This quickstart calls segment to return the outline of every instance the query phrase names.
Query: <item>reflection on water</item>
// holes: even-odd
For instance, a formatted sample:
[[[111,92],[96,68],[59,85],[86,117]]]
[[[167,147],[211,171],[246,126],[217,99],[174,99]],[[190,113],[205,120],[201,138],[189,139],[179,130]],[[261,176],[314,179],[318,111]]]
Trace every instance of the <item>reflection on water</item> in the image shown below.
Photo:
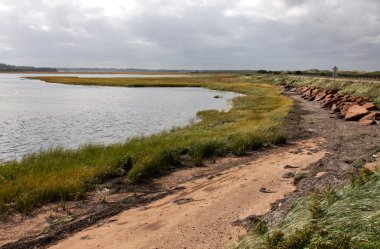
[[[61,146],[69,148],[74,148],[87,143],[102,143],[106,144],[119,142],[136,135],[146,135],[169,129],[175,126],[182,126],[187,124],[196,117],[196,111],[207,109],[224,110],[228,108],[228,103],[236,94],[223,92],[218,92],[200,88],[133,88],[90,86],[77,86],[57,84],[48,84],[40,81],[19,79],[20,74],[0,74],[0,162],[12,159],[47,148]],[[102,77],[122,77],[119,75],[102,75]],[[215,94],[223,98],[214,98]]]

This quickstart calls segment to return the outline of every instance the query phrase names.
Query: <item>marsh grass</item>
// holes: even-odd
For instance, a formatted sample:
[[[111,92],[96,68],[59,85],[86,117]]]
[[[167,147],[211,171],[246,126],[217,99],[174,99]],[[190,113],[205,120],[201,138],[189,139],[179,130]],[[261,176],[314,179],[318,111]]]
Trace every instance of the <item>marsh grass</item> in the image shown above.
[[[63,77],[56,78],[48,77],[40,78],[48,82],[57,82],[67,84],[143,87],[170,87],[174,86],[191,87],[205,87],[216,90],[237,92],[245,95],[234,99],[232,108],[229,112],[207,111],[202,111],[197,114],[202,121],[183,128],[177,128],[151,136],[133,138],[123,143],[108,145],[87,145],[75,150],[56,148],[26,156],[20,161],[7,162],[0,165],[0,212],[5,214],[12,210],[27,212],[34,207],[50,202],[71,200],[82,198],[86,192],[92,189],[99,183],[111,177],[126,175],[129,181],[134,183],[152,176],[156,176],[166,172],[172,168],[181,167],[181,156],[186,155],[191,157],[194,165],[200,165],[204,159],[229,154],[242,155],[248,151],[256,149],[268,143],[283,143],[287,139],[281,130],[283,121],[293,104],[292,100],[282,95],[276,87],[268,85],[241,82],[241,77],[230,75],[219,75],[210,77],[184,78],[154,78],[136,79],[132,78],[94,79]]]
[[[254,228],[256,233],[260,235],[263,235],[267,233],[268,232],[268,228],[267,223],[263,220],[259,220],[255,226]]]
[[[354,161],[351,165],[353,167],[357,169],[359,169],[363,168],[363,166],[367,163],[363,161],[364,160],[358,159]]]
[[[267,233],[263,235],[255,233],[247,236],[241,241],[237,248],[255,248],[285,249],[304,248],[323,249],[327,248],[335,249],[356,248],[371,249],[380,248],[380,234],[379,230],[380,224],[380,176],[379,172],[373,174],[364,169],[357,177],[358,184],[352,185],[348,184],[337,192],[330,186],[323,191],[319,191],[308,197],[299,200],[281,224],[276,227],[271,227]]]

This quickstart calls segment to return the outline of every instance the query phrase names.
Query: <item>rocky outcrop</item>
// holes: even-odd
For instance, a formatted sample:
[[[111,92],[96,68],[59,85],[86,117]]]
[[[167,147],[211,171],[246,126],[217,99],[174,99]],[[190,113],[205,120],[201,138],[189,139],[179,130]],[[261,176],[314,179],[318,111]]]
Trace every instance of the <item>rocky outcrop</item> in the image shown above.
[[[374,120],[361,120],[360,119],[359,124],[364,125],[372,125],[376,124],[376,121]]]
[[[356,104],[351,106],[350,106],[345,113],[345,120],[348,121],[356,121],[368,114],[369,112],[367,109],[362,106]]]
[[[380,124],[380,112],[376,106],[373,101],[368,98],[357,96],[339,94],[337,90],[328,90],[315,87],[311,86],[303,86],[295,87],[284,83],[280,85],[284,89],[295,93],[299,95],[303,98],[310,101],[315,101],[320,103],[322,108],[330,111],[331,117],[341,118],[347,121],[358,121],[362,125],[371,125]]]
[[[371,112],[367,115],[360,119],[361,120],[376,120],[380,119],[380,112],[374,111]]]
[[[368,102],[366,103],[361,107],[365,108],[365,109],[370,111],[371,110],[376,110],[376,105],[375,104],[371,102]]]

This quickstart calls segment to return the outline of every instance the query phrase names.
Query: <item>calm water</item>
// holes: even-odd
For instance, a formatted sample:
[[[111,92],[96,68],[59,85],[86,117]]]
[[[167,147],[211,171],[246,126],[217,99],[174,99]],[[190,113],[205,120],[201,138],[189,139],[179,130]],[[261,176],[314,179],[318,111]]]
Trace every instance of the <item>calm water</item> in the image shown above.
[[[58,84],[48,84],[40,81],[20,79],[21,74],[0,74],[0,161],[5,161],[20,157],[46,148],[61,146],[69,148],[74,148],[87,143],[101,143],[108,144],[122,141],[133,136],[150,134],[169,129],[175,126],[183,126],[195,120],[197,111],[208,109],[226,110],[229,106],[230,100],[237,95],[233,93],[220,92],[199,88],[133,88],[90,86],[74,86]],[[143,77],[140,75],[90,75],[92,77]],[[89,75],[76,75],[80,77],[88,77]],[[223,98],[214,98],[215,94]]]

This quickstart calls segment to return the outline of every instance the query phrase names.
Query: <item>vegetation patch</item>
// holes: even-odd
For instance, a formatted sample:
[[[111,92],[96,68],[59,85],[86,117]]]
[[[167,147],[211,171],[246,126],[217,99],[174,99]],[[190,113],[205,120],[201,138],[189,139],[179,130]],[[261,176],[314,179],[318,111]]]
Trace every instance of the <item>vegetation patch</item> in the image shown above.
[[[355,169],[359,169],[364,168],[362,167],[366,164],[363,160],[359,159],[357,160],[356,160],[352,163],[352,167],[357,168]]]
[[[296,184],[301,180],[306,177],[306,173],[300,172],[298,173],[296,173],[294,177],[294,184]]]
[[[356,248],[371,249],[380,248],[380,234],[379,230],[380,224],[380,172],[374,173],[364,167],[360,174],[353,179],[355,184],[348,184],[340,190],[336,191],[330,186],[323,191],[319,191],[306,198],[300,199],[291,211],[280,225],[276,227],[271,227],[264,235],[253,231],[240,242],[237,248],[290,249],[300,248],[321,249],[341,249]]]
[[[0,212],[4,215],[8,212],[14,210],[28,212],[34,207],[50,202],[77,199],[83,197],[86,192],[107,178],[126,175],[131,184],[165,172],[176,167],[181,167],[181,157],[185,155],[190,156],[193,160],[194,165],[201,164],[205,158],[227,155],[229,153],[240,155],[269,143],[284,143],[287,136],[280,130],[284,119],[293,105],[293,101],[282,95],[278,88],[270,85],[249,83],[246,78],[236,75],[215,75],[207,77],[155,78],[105,78],[45,77],[37,78],[49,82],[82,85],[94,85],[140,87],[205,87],[216,90],[237,92],[244,95],[234,99],[232,108],[229,112],[207,111],[202,111],[197,114],[202,121],[183,128],[176,129],[147,137],[130,138],[127,142],[109,145],[87,145],[75,150],[60,148],[56,148],[26,156],[20,161],[11,161],[0,165]]]

